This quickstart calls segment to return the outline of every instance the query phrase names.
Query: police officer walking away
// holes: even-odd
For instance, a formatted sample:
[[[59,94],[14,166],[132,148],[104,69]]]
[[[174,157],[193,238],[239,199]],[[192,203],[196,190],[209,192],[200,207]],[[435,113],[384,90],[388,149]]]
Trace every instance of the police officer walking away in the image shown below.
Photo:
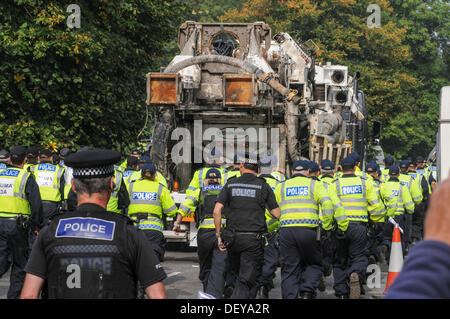
[[[166,296],[162,280],[166,278],[166,274],[159,263],[143,233],[135,228],[130,220],[125,216],[105,211],[113,186],[114,163],[120,160],[120,152],[105,150],[89,150],[84,152],[77,152],[67,157],[66,164],[73,168],[73,183],[78,196],[78,206],[76,210],[56,216],[39,234],[26,267],[27,274],[21,296],[23,298],[38,298],[44,280],[48,280],[48,290],[49,298],[90,298],[135,298],[137,281],[142,283],[149,298],[165,298]]]
[[[156,167],[152,164],[145,164],[141,166],[141,178],[137,180],[133,180],[129,186],[130,204],[128,207],[128,216],[139,223],[139,227],[144,233],[152,244],[154,251],[161,262],[164,258],[166,242],[163,233],[164,224],[163,221],[163,214],[171,217],[175,217],[177,212],[177,208],[170,194],[170,191],[162,184],[157,181],[156,173],[157,175]]]
[[[44,225],[58,212],[59,205],[62,205],[65,184],[64,179],[64,167],[52,164],[52,151],[45,149],[39,150],[39,163],[31,168],[31,170],[34,174],[40,190],[44,217]]]
[[[280,211],[273,192],[271,188],[263,178],[257,178],[258,169],[258,160],[249,157],[248,152],[240,165],[241,177],[230,179],[220,193],[213,214],[219,250],[227,251],[231,269],[236,279],[235,286],[231,299],[249,299],[251,291],[254,287],[257,279],[260,275],[264,259],[264,235],[267,231],[265,214],[266,204],[270,213],[276,218],[280,218]],[[222,225],[222,212],[225,206],[229,206],[226,228],[221,233]]]
[[[332,200],[322,182],[308,177],[310,173],[310,162],[302,160],[293,163],[292,177],[276,187],[275,194],[281,210],[280,225],[280,250],[282,299],[294,299],[299,297],[303,299],[315,299],[317,289],[324,272],[320,239],[320,228],[326,231],[331,231],[335,219],[341,231],[346,231],[348,224],[344,209],[337,196]],[[319,215],[319,205],[322,209],[322,224],[320,227]],[[336,205],[336,215],[334,210]]]
[[[7,150],[3,149],[0,152],[0,171],[7,168],[10,164],[10,154]]]
[[[348,228],[344,235],[337,232],[337,242],[336,257],[333,263],[333,274],[335,281],[334,286],[336,297],[344,299],[358,299],[361,293],[362,285],[364,281],[368,264],[368,253],[367,224],[370,220],[374,222],[380,221],[384,216],[383,208],[377,195],[375,190],[370,182],[360,176],[355,175],[355,162],[350,156],[341,161],[343,172],[342,177],[336,178],[329,187],[330,196],[334,193],[339,197],[345,209],[345,213],[349,222]]]
[[[269,293],[272,288],[274,288],[273,280],[279,263],[279,231],[280,227],[279,220],[270,214],[270,213],[266,208],[265,214],[268,233],[266,237],[266,244],[264,250],[264,262],[261,274],[257,280],[256,289],[253,289],[251,296],[261,299],[269,299]],[[264,178],[274,192],[279,180],[270,173],[261,173],[258,177]]]
[[[215,203],[219,194],[223,187],[221,183],[219,170],[215,169],[209,169],[205,178],[203,187],[192,193],[186,199],[179,208],[177,218],[173,230],[176,232],[180,231],[180,225],[182,218],[188,216],[190,213],[195,212],[195,219],[198,230],[197,239],[197,251],[200,265],[199,278],[203,284],[203,291],[207,294],[217,299],[222,298],[224,289],[225,281],[227,258],[227,253],[220,250],[217,244],[213,214]],[[225,223],[224,217],[221,224]]]
[[[26,148],[19,146],[11,148],[10,160],[12,165],[5,169],[0,171],[0,278],[6,273],[12,263],[10,278],[10,285],[7,295],[7,299],[14,299],[19,298],[25,276],[24,269],[30,252],[29,237],[30,232],[37,230],[41,225],[41,199],[39,189],[33,175],[23,168],[26,160]]]

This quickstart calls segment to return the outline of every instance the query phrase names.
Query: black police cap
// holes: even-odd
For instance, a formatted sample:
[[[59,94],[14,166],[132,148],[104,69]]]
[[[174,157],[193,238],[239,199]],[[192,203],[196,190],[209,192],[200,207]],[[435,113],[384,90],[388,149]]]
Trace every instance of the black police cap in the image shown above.
[[[127,157],[127,166],[134,166],[138,164],[138,158],[134,156],[131,156],[131,155]]]
[[[216,168],[212,168],[208,170],[205,178],[209,179],[210,178],[220,178],[221,174],[220,174],[219,170],[215,169]]]
[[[297,160],[293,165],[293,170],[296,171],[305,171],[309,169],[310,169],[310,162],[306,160]]]
[[[335,167],[332,161],[327,159],[323,160],[322,159],[321,166],[324,171],[325,170],[334,170]]]
[[[13,162],[18,161],[22,161],[26,156],[27,152],[27,148],[26,148],[22,146],[14,146],[10,151],[10,155],[11,159]]]
[[[53,155],[52,151],[51,151],[47,149],[42,149],[40,150],[39,151],[39,156],[43,156],[50,157]]]
[[[93,150],[88,150],[71,154],[66,158],[65,163],[68,166],[73,168],[73,176],[76,178],[98,178],[112,176],[114,173],[114,164],[120,161],[121,153],[113,150],[99,149],[95,149]]]
[[[3,149],[0,152],[0,162],[7,160],[10,156],[10,154],[7,150]]]
[[[40,146],[30,146],[29,148],[28,146],[27,152],[27,156],[31,157],[35,157],[38,156],[40,148]]]
[[[72,151],[68,148],[62,148],[59,153],[60,156],[63,157],[67,157],[71,152]]]
[[[392,175],[399,175],[399,173],[400,171],[398,166],[396,164],[395,166],[391,166],[389,170],[389,174]]]
[[[349,156],[345,158],[344,158],[341,163],[342,167],[345,168],[354,168],[355,164],[355,162],[353,158]]]
[[[400,168],[408,168],[410,164],[410,161],[408,160],[401,160],[399,164]]]

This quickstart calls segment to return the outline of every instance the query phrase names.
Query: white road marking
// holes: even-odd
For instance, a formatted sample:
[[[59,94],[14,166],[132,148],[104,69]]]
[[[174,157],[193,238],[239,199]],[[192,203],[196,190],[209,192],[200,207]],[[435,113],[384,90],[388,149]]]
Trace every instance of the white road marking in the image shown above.
[[[174,272],[169,274],[168,273],[167,277],[172,277],[177,275],[181,273],[182,272]]]

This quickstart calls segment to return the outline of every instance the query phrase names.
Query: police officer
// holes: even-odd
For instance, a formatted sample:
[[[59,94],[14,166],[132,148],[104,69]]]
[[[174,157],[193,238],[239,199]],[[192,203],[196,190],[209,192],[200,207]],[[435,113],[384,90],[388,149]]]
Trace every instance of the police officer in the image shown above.
[[[320,173],[320,169],[319,165],[315,162],[314,161],[310,161],[308,165],[310,170],[309,177],[317,181],[321,180],[319,179]]]
[[[320,243],[319,210],[321,205],[323,214],[322,227],[324,231],[331,231],[335,219],[340,229],[346,230],[348,223],[346,219],[345,212],[337,196],[332,201],[322,183],[308,177],[310,173],[309,162],[300,160],[293,163],[292,177],[278,185],[275,191],[275,195],[281,209],[280,226],[280,259],[281,265],[282,299],[293,299],[299,297],[303,299],[310,299],[315,297],[317,288],[323,273],[322,256]],[[336,205],[336,216],[334,211]]]
[[[128,190],[132,181],[137,180],[141,178],[141,169],[144,165],[149,164],[153,165],[151,158],[147,156],[140,156],[138,160],[137,170],[129,175],[127,179],[125,184]],[[156,175],[155,176],[157,181],[161,184],[168,188],[168,184],[167,181],[163,175],[158,171],[156,171]]]
[[[0,152],[0,171],[7,168],[9,165],[10,154],[7,150],[3,149]]]
[[[139,160],[143,154],[142,153],[142,152],[137,149],[134,149],[131,153],[119,166],[122,171],[125,171],[127,167],[128,163],[128,160],[130,157],[134,157]]]
[[[428,180],[425,176],[424,161],[423,157],[418,156],[415,163],[411,163],[408,170],[408,174],[412,176],[416,181],[422,193],[423,198],[421,202],[415,205],[415,210],[412,216],[411,227],[411,244],[414,244],[419,241],[423,239],[423,229],[425,216],[428,206],[429,199],[431,192],[431,187]]]
[[[402,240],[402,246],[403,254],[406,255],[407,235],[408,237],[406,224],[405,213],[411,214],[414,213],[415,204],[414,203],[410,192],[407,186],[402,183],[399,178],[400,176],[400,171],[398,166],[391,166],[389,170],[389,178],[386,182],[381,184],[380,193],[386,206],[386,217],[390,217],[394,219],[396,223],[398,223],[405,233],[401,236]],[[383,245],[387,247],[387,256],[389,256],[389,250],[391,245],[393,229],[394,226],[390,223],[385,223],[383,237]]]
[[[204,179],[208,170],[212,168],[215,168],[219,170],[221,174],[221,181],[224,186],[228,179],[228,174],[227,169],[221,168],[220,164],[222,161],[222,157],[220,152],[214,147],[209,154],[205,159],[206,165],[195,172],[191,181],[186,190],[186,195],[189,196],[193,192],[202,187]],[[241,158],[243,156],[237,155]]]
[[[165,252],[165,239],[163,233],[164,224],[163,221],[163,214],[171,217],[175,217],[177,212],[177,208],[170,194],[170,191],[162,184],[158,182],[156,175],[156,167],[152,164],[145,164],[141,166],[141,178],[131,182],[129,186],[130,205],[128,207],[128,216],[139,223],[138,227],[142,230],[152,244],[155,253],[160,261],[163,261]]]
[[[64,176],[64,168],[52,163],[52,151],[45,149],[40,149],[38,159],[40,163],[30,168],[34,174],[41,193],[42,205],[44,217],[44,224],[48,222],[54,215],[58,213],[60,205],[62,206],[62,202],[64,194],[65,183]]]
[[[399,164],[400,169],[399,182],[406,186],[410,192],[413,200],[416,206],[420,204],[423,200],[423,196],[421,184],[419,180],[408,174],[410,164],[410,160],[402,160]],[[413,216],[409,214],[404,216],[405,222],[404,236],[406,245],[406,250],[408,250],[410,245],[412,241],[412,220]]]
[[[222,298],[224,289],[227,259],[227,253],[219,250],[215,233],[215,228],[213,214],[215,203],[219,194],[223,187],[220,180],[221,175],[219,170],[213,168],[208,171],[205,177],[203,188],[197,190],[190,195],[186,199],[179,208],[177,218],[174,225],[173,231],[177,232],[180,231],[180,225],[182,218],[188,216],[190,213],[195,211],[195,219],[198,230],[197,239],[197,251],[200,265],[199,278],[203,284],[203,291],[207,294],[217,299]],[[222,219],[223,225],[226,219]]]
[[[271,215],[267,208],[265,211],[266,222],[268,233],[266,237],[266,243],[264,249],[264,263],[262,269],[261,275],[258,277],[255,289],[252,290],[251,295],[252,298],[268,299],[270,290],[274,288],[273,280],[275,277],[275,273],[277,269],[279,261],[279,220]],[[272,189],[274,191],[279,182],[270,172],[266,173],[261,173],[258,177],[264,178],[267,183]]]
[[[131,175],[137,171],[139,170],[138,167],[138,158],[133,156],[128,156],[127,161],[126,167],[123,173],[123,178],[125,183],[126,184],[128,189],[128,186],[131,181]]]
[[[235,275],[236,281],[231,299],[248,299],[257,279],[260,275],[264,259],[264,240],[263,235],[268,231],[265,219],[265,210],[267,204],[269,212],[275,217],[279,219],[280,211],[273,192],[271,188],[263,178],[258,178],[258,161],[247,154],[240,165],[241,177],[230,179],[220,193],[213,213],[219,249],[228,252],[231,270]],[[222,225],[222,212],[225,206],[230,206],[227,216],[226,228],[221,233]]]
[[[369,263],[374,264],[379,261],[381,264],[385,262],[385,255],[383,251],[382,251],[383,233],[385,218],[384,215],[381,219],[374,223],[373,222],[369,223],[368,239],[369,247]],[[385,216],[385,209],[384,202],[382,198],[380,193],[381,189],[381,182],[379,179],[379,167],[374,160],[366,166],[365,172],[372,177],[369,182],[371,182],[374,189],[380,202],[381,207],[381,211]]]
[[[27,274],[21,298],[38,298],[44,280],[48,281],[49,298],[90,298],[135,298],[137,281],[141,282],[149,298],[166,298],[165,291],[162,281],[166,276],[143,233],[135,228],[130,220],[125,216],[105,211],[113,186],[114,165],[120,158],[120,152],[105,150],[89,150],[72,154],[65,160],[68,166],[73,167],[74,187],[78,195],[78,206],[76,210],[56,216],[49,225],[40,232],[26,267]]]
[[[435,188],[437,184],[437,175],[436,158],[434,158],[431,165],[426,168],[425,172],[425,176],[426,176],[431,187],[431,190],[430,195],[432,192]]]
[[[332,161],[327,159],[321,161],[320,170],[319,180],[328,184],[329,185],[333,181],[334,177],[334,171],[335,167]]]
[[[72,188],[73,170],[72,168],[65,165],[65,160],[72,152],[70,149],[66,148],[62,148],[60,151],[60,156],[61,160],[59,164],[60,166],[64,168],[64,182],[65,180],[64,187],[62,209],[62,210],[67,211],[68,209],[68,202],[69,194]],[[74,209],[76,206],[77,202],[75,198],[73,205]]]
[[[321,245],[323,258],[322,261],[324,272],[324,277],[329,277],[332,273],[332,262],[334,254],[335,248],[335,242],[328,232],[323,232],[323,235],[321,237]],[[334,179],[334,171],[335,167],[332,161],[326,159],[321,161],[319,179],[328,193],[328,188]],[[323,277],[319,286],[319,291],[324,291],[326,288],[325,280]],[[323,215],[320,211],[320,220],[323,221]]]
[[[238,156],[236,154],[233,159],[233,162],[231,170],[227,170],[228,174],[228,179],[236,177],[240,177],[241,176],[240,171],[240,164],[238,160]]]
[[[395,160],[393,157],[389,156],[383,160],[383,164],[384,168],[381,171],[382,175],[380,178],[381,181],[384,182],[388,180],[389,178],[389,171],[390,167],[394,165],[395,161]]]
[[[34,166],[38,164],[39,150],[40,152],[41,147],[36,145],[28,147],[27,152],[27,161],[24,166],[24,169],[29,170],[31,170]]]
[[[343,299],[347,298],[354,299],[359,299],[361,292],[362,284],[365,280],[366,270],[368,265],[367,242],[367,224],[370,218],[373,222],[377,222],[383,218],[380,202],[374,189],[371,183],[360,176],[355,176],[355,161],[350,157],[346,157],[341,163],[343,170],[343,175],[334,180],[332,184],[329,188],[329,195],[333,194],[339,197],[345,209],[345,213],[349,222],[348,228],[344,235],[337,233],[337,242],[336,257],[333,263],[333,273],[335,281],[334,286],[336,296]]]
[[[115,165],[114,182],[114,188],[109,201],[107,209],[108,211],[112,211],[117,213],[126,214],[126,209],[130,203],[128,191],[125,183],[123,177],[123,173],[119,167]]]
[[[30,249],[29,238],[30,233],[38,230],[42,225],[42,212],[40,192],[33,175],[23,168],[26,161],[26,148],[21,146],[16,146],[11,149],[10,158],[10,164],[6,169],[0,170],[0,278],[4,275],[12,264],[10,279],[10,286],[7,293],[7,299],[14,299],[19,298],[22,287],[25,277],[25,273],[24,269],[28,258]]]
[[[115,165],[114,168],[115,169],[114,176],[114,188],[112,193],[108,202],[107,211],[111,211],[117,213],[126,215],[126,210],[130,202],[128,191],[123,179],[121,169]],[[76,194],[71,188],[68,192],[66,203],[62,206],[64,207],[67,205],[68,210],[75,210],[77,201]],[[67,174],[65,170],[64,176],[70,178],[71,178],[72,170],[70,167],[67,167],[68,172]],[[65,192],[66,192],[68,187],[65,187]],[[71,180],[69,183],[71,184]]]

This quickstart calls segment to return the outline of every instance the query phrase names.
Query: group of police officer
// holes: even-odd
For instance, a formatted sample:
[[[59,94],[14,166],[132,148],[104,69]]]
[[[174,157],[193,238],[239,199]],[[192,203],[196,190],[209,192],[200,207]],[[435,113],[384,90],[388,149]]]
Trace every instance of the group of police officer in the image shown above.
[[[293,163],[289,180],[280,171],[272,170],[274,159],[269,157],[260,161],[247,154],[235,158],[232,169],[222,169],[220,158],[212,152],[206,166],[196,171],[186,191],[186,200],[177,208],[170,194],[166,180],[156,169],[149,156],[135,150],[119,167],[120,152],[81,149],[72,155],[68,149],[62,149],[57,159],[46,149],[36,150],[19,146],[0,153],[0,159],[7,162],[0,170],[0,276],[12,266],[8,298],[19,298],[26,272],[27,276],[25,297],[36,296],[36,287],[43,288],[44,297],[134,297],[144,290],[149,297],[165,297],[161,282],[165,275],[160,262],[164,260],[165,247],[163,215],[175,218],[173,231],[180,231],[181,219],[194,211],[198,231],[199,278],[202,282],[205,295],[212,298],[268,298],[277,266],[281,265],[282,298],[315,298],[317,289],[324,290],[324,277],[333,274],[335,295],[339,298],[359,298],[362,292],[368,263],[383,262],[388,255],[394,222],[403,229],[402,243],[405,255],[409,246],[422,239],[424,217],[428,198],[436,183],[434,166],[426,167],[422,157],[415,162],[401,161],[397,166],[391,157],[385,158],[383,170],[374,161],[366,165],[365,172],[360,171],[360,156],[353,152],[341,162],[340,172],[336,173],[332,161],[324,160],[319,164],[303,160]],[[52,269],[69,283],[70,270],[61,275],[61,267],[71,267],[72,261],[96,288],[86,288],[89,294],[77,289],[76,279],[69,287],[57,287],[63,280],[49,276]],[[149,247],[152,253],[138,261],[125,253],[124,237],[131,236],[135,239],[132,251]],[[125,256],[136,275],[117,279],[117,268],[110,266],[125,264],[117,255]],[[124,234],[119,235],[119,227],[107,228],[112,225],[124,225]],[[144,274],[149,265],[155,266],[150,275]],[[61,255],[55,265],[52,254]],[[46,225],[53,230],[40,233]],[[132,278],[131,283],[125,283],[123,278]],[[118,293],[122,284],[128,288]],[[29,252],[35,241],[32,258]],[[106,230],[100,236],[98,229]],[[135,280],[137,289],[131,289]],[[136,270],[136,264],[143,266]]]
[[[102,209],[106,212],[114,212],[121,224],[132,225],[139,230],[138,247],[142,244],[143,235],[151,254],[143,264],[142,273],[151,268],[154,262],[159,272],[155,275],[160,279],[165,276],[160,263],[163,259],[165,242],[162,233],[162,213],[175,217],[176,207],[167,188],[167,183],[161,174],[157,172],[149,157],[135,150],[120,166],[114,165],[120,161],[120,153],[107,150],[90,150],[84,147],[72,154],[69,149],[62,149],[58,155],[42,148],[15,146],[9,152],[5,150],[0,151],[0,238],[0,276],[6,273],[11,266],[10,286],[7,298],[19,298],[27,272],[34,279],[40,278],[45,280],[39,288],[40,296],[44,298],[85,297],[122,297],[129,298],[134,296],[130,289],[120,290],[120,285],[112,285],[117,291],[109,289],[95,290],[79,290],[74,294],[72,290],[66,290],[53,286],[58,280],[48,278],[48,263],[44,267],[42,261],[50,256],[45,246],[40,247],[48,238],[40,231],[61,222],[60,217],[75,212],[84,212],[80,207],[80,199],[86,193],[88,199],[108,195],[105,205]],[[101,278],[114,277],[112,261],[101,253],[95,252],[88,257],[81,257],[80,252],[65,253],[62,264],[74,259],[84,272],[94,270]],[[98,219],[90,221],[83,219],[83,223],[75,224],[76,231],[66,237],[93,239],[97,234],[92,235],[93,230],[104,230],[108,222],[97,224]],[[136,284],[136,294],[147,292],[148,276],[134,276],[140,284]],[[109,242],[119,240],[113,233],[107,233]],[[94,207],[88,214],[99,211],[99,207]],[[159,289],[153,297],[163,295]],[[102,206],[98,201],[90,202],[85,202]],[[109,177],[111,181],[111,189],[108,188]],[[31,260],[30,255],[40,256]],[[43,250],[35,248],[31,254],[32,247],[39,247]],[[124,286],[130,287],[132,281]],[[92,243],[85,247],[94,247]],[[122,265],[124,260],[116,262]],[[138,278],[145,278],[144,282]]]
[[[174,230],[178,231],[181,218],[195,211],[198,228],[198,251],[200,263],[200,279],[203,283],[204,292],[214,298],[230,297],[235,298],[267,298],[279,263],[281,267],[282,298],[316,298],[317,289],[325,290],[324,277],[333,274],[335,295],[342,299],[358,299],[364,292],[367,266],[372,263],[389,261],[389,253],[394,225],[398,225],[403,230],[402,241],[404,256],[410,247],[423,238],[423,224],[429,196],[436,184],[434,164],[426,168],[424,158],[418,157],[415,163],[405,160],[395,164],[392,157],[387,157],[381,167],[372,161],[361,171],[360,155],[354,152],[342,161],[337,174],[332,161],[324,160],[319,164],[303,160],[293,163],[290,179],[286,179],[282,173],[271,169],[271,158],[252,162],[247,154],[242,160],[235,160],[232,170],[221,169],[219,161],[212,160],[208,165],[196,171],[188,188],[186,200],[180,207]],[[267,190],[267,184],[273,192],[276,201]],[[262,216],[266,217],[264,226]]]

